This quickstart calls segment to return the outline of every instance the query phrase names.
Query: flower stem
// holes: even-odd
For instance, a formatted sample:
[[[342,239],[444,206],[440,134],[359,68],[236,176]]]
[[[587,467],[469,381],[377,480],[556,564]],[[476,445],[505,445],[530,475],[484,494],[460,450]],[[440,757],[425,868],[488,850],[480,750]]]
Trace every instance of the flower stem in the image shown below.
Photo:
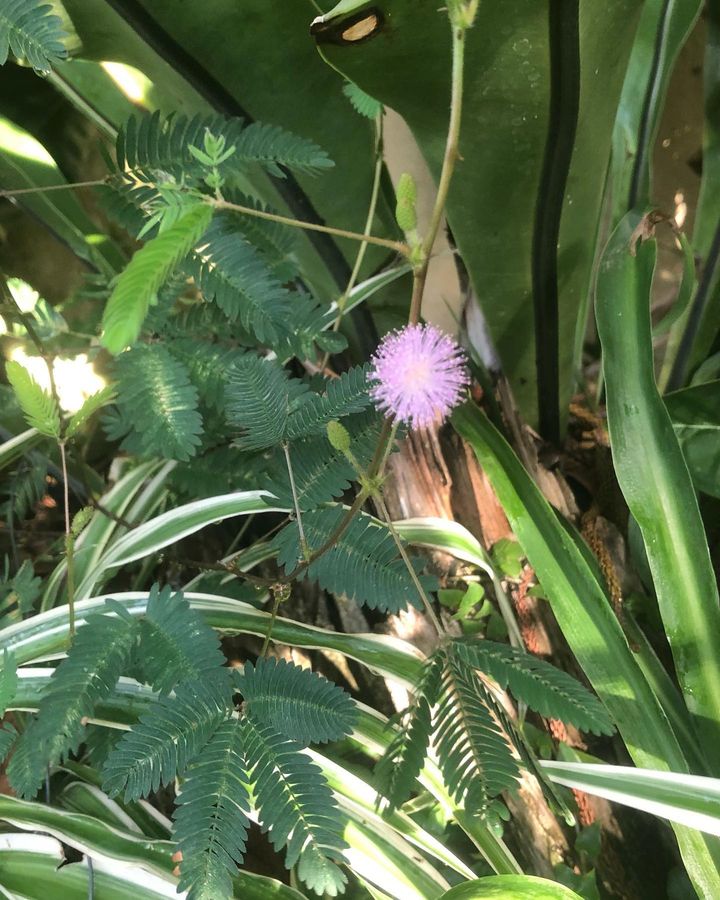
[[[409,324],[417,324],[420,318],[422,303],[430,257],[444,213],[448,194],[456,163],[459,156],[459,142],[462,114],[464,83],[464,57],[466,28],[452,25],[452,70],[450,118],[444,155],[438,187],[430,222],[423,241],[420,255],[421,261],[415,270],[409,318]]]

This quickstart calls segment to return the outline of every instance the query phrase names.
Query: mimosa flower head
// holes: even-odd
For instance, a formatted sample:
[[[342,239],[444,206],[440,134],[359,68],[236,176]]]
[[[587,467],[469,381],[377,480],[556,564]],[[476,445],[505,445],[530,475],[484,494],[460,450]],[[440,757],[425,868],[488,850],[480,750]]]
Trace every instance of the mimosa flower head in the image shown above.
[[[371,361],[372,365],[369,376],[372,385],[370,393],[376,404],[385,414],[416,429],[442,423],[461,400],[469,381],[463,352],[455,340],[431,324],[407,326],[389,334],[383,339]]]

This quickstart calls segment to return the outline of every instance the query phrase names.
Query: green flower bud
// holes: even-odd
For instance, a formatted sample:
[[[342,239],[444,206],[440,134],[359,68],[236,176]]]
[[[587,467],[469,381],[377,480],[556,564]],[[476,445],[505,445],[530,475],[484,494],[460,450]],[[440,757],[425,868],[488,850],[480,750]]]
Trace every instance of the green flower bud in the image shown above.
[[[396,220],[400,228],[406,233],[415,231],[417,227],[416,202],[417,196],[416,184],[413,176],[408,173],[403,173],[400,177],[396,190]]]
[[[327,437],[333,448],[345,454],[349,453],[351,442],[350,436],[346,428],[338,420],[332,420],[327,425]]]

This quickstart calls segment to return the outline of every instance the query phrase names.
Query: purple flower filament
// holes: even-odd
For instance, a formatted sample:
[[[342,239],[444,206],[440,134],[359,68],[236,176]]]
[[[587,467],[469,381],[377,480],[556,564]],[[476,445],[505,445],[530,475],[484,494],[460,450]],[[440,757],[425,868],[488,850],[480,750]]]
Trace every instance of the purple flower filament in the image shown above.
[[[441,423],[461,400],[469,381],[463,352],[455,340],[432,325],[410,325],[385,336],[372,359],[372,366],[369,376],[372,385],[370,393],[376,404],[386,415],[405,423],[414,429]]]

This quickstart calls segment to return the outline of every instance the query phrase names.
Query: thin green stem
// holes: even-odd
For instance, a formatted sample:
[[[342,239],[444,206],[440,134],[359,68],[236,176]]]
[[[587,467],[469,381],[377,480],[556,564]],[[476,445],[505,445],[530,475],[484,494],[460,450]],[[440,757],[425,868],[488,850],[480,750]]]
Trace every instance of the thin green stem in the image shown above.
[[[238,204],[222,199],[206,197],[206,201],[217,208],[238,212],[249,216],[279,223],[292,227],[329,234],[338,237],[370,244],[388,249],[407,257],[411,251],[405,243],[382,238],[300,220]]]
[[[373,222],[375,217],[384,162],[383,157],[383,130],[381,113],[376,120],[375,159],[375,167],[370,202],[363,234],[366,236],[370,235]],[[350,295],[358,279],[361,267],[365,257],[369,242],[365,239],[360,246],[350,278],[346,287],[337,304],[338,313],[332,327],[333,331],[337,332],[340,328],[347,303]],[[327,352],[320,369],[324,369],[327,364],[330,354]]]
[[[69,482],[68,478],[65,441],[61,439],[58,443],[60,455],[63,484],[63,493],[66,559],[67,567],[67,592],[69,612],[69,632],[71,642],[75,635],[74,584],[74,539],[71,533],[70,522],[69,493]]]
[[[54,185],[38,186],[30,188],[25,188],[6,190],[0,191],[0,197],[13,197],[27,194],[51,192],[52,191],[73,189],[96,186],[106,184],[106,179],[96,179],[82,182],[73,182]]]
[[[374,498],[383,519],[391,534],[401,557],[414,584],[422,601],[425,611],[440,637],[445,637],[446,631],[435,612],[428,596],[421,583],[419,578],[393,523],[381,492]]]
[[[268,651],[273,629],[277,616],[280,604],[283,600],[287,598],[289,591],[286,585],[275,585],[271,591],[273,598],[273,603],[270,618],[260,654],[261,659],[266,657]]]
[[[285,457],[296,520],[297,520],[301,549],[304,559],[308,560],[310,557],[310,550],[304,531],[294,475],[288,443],[284,441],[282,445]]]
[[[452,25],[452,72],[450,117],[445,150],[438,187],[431,219],[422,244],[420,257],[422,262],[415,269],[410,311],[408,322],[416,325],[420,318],[423,298],[430,256],[441,224],[456,163],[459,156],[459,141],[462,117],[462,110],[464,83],[465,28]]]

